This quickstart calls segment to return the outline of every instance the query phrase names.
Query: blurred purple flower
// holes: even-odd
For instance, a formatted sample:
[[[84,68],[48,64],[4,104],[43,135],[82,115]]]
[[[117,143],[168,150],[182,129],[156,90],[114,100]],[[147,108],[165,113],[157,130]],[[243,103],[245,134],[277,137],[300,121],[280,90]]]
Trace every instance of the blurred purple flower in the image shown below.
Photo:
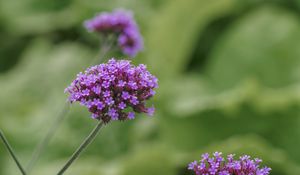
[[[117,37],[118,46],[124,54],[134,57],[137,53],[143,49],[143,40],[139,30],[138,26],[134,20],[132,12],[120,9],[116,9],[110,13],[106,12],[103,12],[95,16],[95,17],[84,22],[84,26],[86,27],[88,31],[93,32],[97,32],[106,36],[110,34],[115,34]]]
[[[154,112],[154,107],[146,107],[145,104],[148,99],[154,95],[154,89],[158,87],[157,78],[148,72],[145,65],[133,66],[130,61],[124,60],[117,61],[114,59],[110,59],[107,64],[102,64],[89,68],[83,73],[79,73],[77,77],[65,91],[69,93],[69,101],[72,103],[77,101],[82,105],[86,106],[92,114],[92,117],[103,121],[107,123],[111,120],[119,120],[134,119],[134,112],[139,113],[145,113],[152,116]],[[122,86],[120,86],[120,82],[122,82]]]
[[[188,169],[194,171],[196,175],[267,175],[271,172],[271,168],[267,167],[260,168],[260,165],[259,165],[262,161],[259,159],[250,160],[250,156],[245,155],[240,157],[240,159],[236,160],[233,159],[234,155],[231,154],[227,156],[227,161],[222,157],[222,153],[218,152],[215,152],[211,158],[208,153],[202,155],[202,159],[199,162],[195,161],[191,162],[188,166]]]

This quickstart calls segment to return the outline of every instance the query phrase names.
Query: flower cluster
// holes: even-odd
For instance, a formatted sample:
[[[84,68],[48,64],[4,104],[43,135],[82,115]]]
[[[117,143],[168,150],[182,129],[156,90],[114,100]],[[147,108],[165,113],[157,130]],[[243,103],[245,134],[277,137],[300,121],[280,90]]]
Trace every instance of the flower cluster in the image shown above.
[[[154,89],[158,87],[157,78],[148,72],[145,65],[141,64],[137,66],[132,65],[129,60],[121,60],[117,61],[114,59],[110,59],[107,64],[102,64],[89,68],[83,73],[79,73],[77,77],[65,91],[70,94],[69,99],[71,103],[78,101],[82,105],[86,106],[92,114],[92,117],[96,119],[103,120],[106,124],[111,120],[119,120],[134,119],[135,113],[146,113],[151,116],[154,112],[154,106],[148,108],[145,106],[146,100],[152,97],[155,93]]]
[[[132,57],[136,55],[139,51],[143,49],[143,40],[138,27],[135,21],[131,12],[123,10],[118,9],[110,13],[104,12],[97,15],[93,18],[89,20],[85,21],[84,26],[91,32],[97,32],[102,34],[106,36],[106,35],[111,34],[116,34],[118,38],[117,42],[123,53]]]
[[[227,156],[227,161],[222,157],[222,153],[216,152],[215,152],[212,157],[207,153],[202,155],[202,159],[199,162],[195,161],[190,163],[188,167],[189,170],[193,170],[194,171],[196,175],[268,175],[271,170],[272,169],[268,167],[260,168],[259,164],[263,161],[261,160],[256,158],[253,160],[250,159],[250,156],[245,155],[241,156],[239,160],[234,160],[234,155],[231,154]]]

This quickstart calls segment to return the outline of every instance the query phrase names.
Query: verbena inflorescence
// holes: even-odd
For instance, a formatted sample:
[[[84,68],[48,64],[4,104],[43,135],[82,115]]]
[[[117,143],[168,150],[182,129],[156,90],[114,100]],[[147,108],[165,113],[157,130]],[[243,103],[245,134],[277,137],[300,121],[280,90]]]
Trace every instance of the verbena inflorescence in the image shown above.
[[[155,93],[154,89],[158,87],[158,79],[147,70],[145,65],[141,64],[137,66],[132,65],[129,60],[120,60],[110,59],[107,64],[102,64],[88,68],[84,73],[79,73],[76,78],[66,90],[70,94],[69,99],[71,103],[78,101],[82,105],[86,106],[92,114],[92,117],[96,119],[102,120],[106,123],[112,120],[119,120],[134,119],[135,113],[146,113],[151,116],[154,112],[154,107],[146,107],[146,100],[152,97]]]
[[[97,15],[93,18],[89,20],[85,21],[84,25],[89,31],[93,32],[97,32],[105,36],[109,35],[110,34],[115,34],[117,37],[118,46],[120,47],[123,53],[132,57],[134,57],[139,51],[143,49],[143,40],[138,27],[135,21],[131,12],[119,9],[110,13],[106,12],[101,13]]]
[[[245,155],[240,157],[238,160],[234,160],[234,155],[231,154],[227,156],[227,161],[226,159],[222,157],[222,153],[218,152],[215,152],[212,157],[207,153],[202,155],[202,159],[199,161],[195,161],[190,163],[188,167],[189,170],[193,170],[194,171],[196,175],[268,175],[271,170],[271,168],[267,167],[260,168],[260,164],[263,160],[255,158],[254,160],[250,159],[250,156]]]

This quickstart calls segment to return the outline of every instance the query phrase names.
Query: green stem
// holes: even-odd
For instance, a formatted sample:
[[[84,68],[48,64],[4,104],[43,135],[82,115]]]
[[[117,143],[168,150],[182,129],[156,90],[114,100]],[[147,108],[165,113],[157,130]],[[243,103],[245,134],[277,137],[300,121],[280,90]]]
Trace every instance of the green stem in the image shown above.
[[[111,51],[112,48],[114,44],[113,39],[114,41],[114,38],[110,36],[109,36],[105,38],[103,38],[103,42],[101,39],[101,47],[99,53],[97,55],[92,61],[89,66],[93,66],[93,65],[101,63],[104,59],[105,55],[110,51]]]
[[[15,162],[22,174],[22,175],[26,175],[26,173],[21,164],[18,160],[18,159],[12,148],[9,143],[1,129],[0,130],[0,137],[8,151],[11,156]]]
[[[69,111],[69,104],[67,101],[62,111],[57,117],[51,126],[46,135],[37,146],[34,151],[32,155],[32,157],[27,166],[26,171],[29,172],[30,172],[38,160],[41,155],[44,151],[55,134],[55,132],[59,127],[61,123]],[[97,55],[92,61],[90,65],[91,66],[102,61],[103,61],[105,55],[110,51],[113,46],[113,41],[112,43],[113,38],[109,37],[103,40],[101,44],[101,48],[99,53]]]
[[[66,102],[63,109],[59,114],[55,120],[52,124],[48,131],[46,135],[39,143],[36,147],[29,162],[27,166],[26,171],[29,172],[31,171],[35,164],[38,160],[40,156],[44,151],[53,137],[55,133],[55,132],[59,127],[60,124],[64,119],[67,115],[70,107],[69,102]]]
[[[73,154],[67,162],[63,167],[58,173],[57,175],[62,175],[69,167],[79,156],[82,151],[93,141],[99,132],[102,127],[104,123],[101,121],[99,121],[99,122],[90,134],[86,138],[78,148]]]

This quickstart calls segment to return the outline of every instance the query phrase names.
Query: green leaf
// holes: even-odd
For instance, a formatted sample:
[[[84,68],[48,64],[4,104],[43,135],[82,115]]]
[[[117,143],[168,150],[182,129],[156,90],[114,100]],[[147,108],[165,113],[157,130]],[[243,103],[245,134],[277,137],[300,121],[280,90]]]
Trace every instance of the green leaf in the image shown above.
[[[236,21],[228,31],[215,46],[208,61],[206,68],[206,75],[213,84],[219,89],[226,89],[231,88],[245,79],[251,78],[266,86],[276,88],[288,86],[300,81],[300,74],[299,70],[300,62],[298,58],[300,57],[300,51],[298,47],[300,43],[300,24],[299,19],[295,14],[277,7],[265,6],[253,11]]]

